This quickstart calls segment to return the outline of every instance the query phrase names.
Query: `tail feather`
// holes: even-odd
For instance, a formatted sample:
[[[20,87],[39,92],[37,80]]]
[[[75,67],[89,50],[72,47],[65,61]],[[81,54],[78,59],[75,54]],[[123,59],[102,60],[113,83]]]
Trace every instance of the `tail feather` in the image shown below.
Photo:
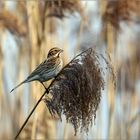
[[[19,84],[10,91],[10,94],[12,92],[17,88],[23,84],[29,81],[27,79],[25,80]]]

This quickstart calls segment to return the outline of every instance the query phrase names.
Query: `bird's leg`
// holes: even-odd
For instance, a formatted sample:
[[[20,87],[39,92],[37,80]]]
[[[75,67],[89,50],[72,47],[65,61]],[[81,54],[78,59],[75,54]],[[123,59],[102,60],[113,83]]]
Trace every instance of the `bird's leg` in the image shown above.
[[[46,90],[47,89],[43,82],[40,82],[43,86]]]
[[[49,92],[49,91],[47,87],[45,86],[43,82],[41,82],[41,83],[47,92],[48,94]]]

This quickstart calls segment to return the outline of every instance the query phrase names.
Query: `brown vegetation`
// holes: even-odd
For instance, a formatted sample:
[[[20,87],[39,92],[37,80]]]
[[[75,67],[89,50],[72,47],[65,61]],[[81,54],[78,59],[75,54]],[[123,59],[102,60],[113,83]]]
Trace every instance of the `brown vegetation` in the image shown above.
[[[133,1],[125,0],[109,0],[107,4],[105,14],[104,12],[103,20],[106,22],[110,22],[114,27],[118,28],[119,26],[119,22],[121,21],[125,21],[129,22],[132,21],[136,22],[140,22],[140,1],[138,0],[131,0]]]

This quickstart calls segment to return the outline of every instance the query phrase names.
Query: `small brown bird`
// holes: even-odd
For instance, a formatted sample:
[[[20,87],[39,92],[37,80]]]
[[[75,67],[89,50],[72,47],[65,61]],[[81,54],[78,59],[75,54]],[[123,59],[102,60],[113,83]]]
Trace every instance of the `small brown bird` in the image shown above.
[[[63,50],[59,48],[55,48],[57,47],[53,48],[49,51],[49,52],[46,60],[39,65],[24,81],[19,84],[14,88],[9,92],[11,92],[23,84],[26,83],[34,81],[38,81],[43,85],[45,89],[47,89],[43,83],[44,82],[49,80],[55,77],[60,71],[62,69],[63,63],[62,59],[60,55]]]

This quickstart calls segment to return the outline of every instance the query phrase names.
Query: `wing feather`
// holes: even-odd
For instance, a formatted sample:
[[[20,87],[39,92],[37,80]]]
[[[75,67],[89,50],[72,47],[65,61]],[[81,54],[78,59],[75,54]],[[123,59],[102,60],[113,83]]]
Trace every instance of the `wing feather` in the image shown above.
[[[52,71],[53,72],[57,66],[58,64],[59,66],[59,62],[57,62],[58,58],[54,57],[54,58],[47,59],[40,64],[28,77],[29,78],[27,78],[29,82],[31,78],[32,80],[30,81],[35,80],[34,77],[36,78],[36,75],[41,76],[45,73],[47,76],[47,73],[50,73]]]

